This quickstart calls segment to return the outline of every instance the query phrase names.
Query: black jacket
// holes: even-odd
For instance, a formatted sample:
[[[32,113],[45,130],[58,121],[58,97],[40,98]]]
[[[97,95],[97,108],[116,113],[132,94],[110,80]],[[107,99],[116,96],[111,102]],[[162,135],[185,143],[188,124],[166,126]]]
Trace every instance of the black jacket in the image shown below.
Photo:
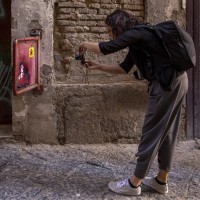
[[[122,63],[120,63],[120,67],[121,67],[128,73],[135,64],[142,74],[143,74],[144,78],[151,82],[153,80],[158,80],[163,88],[163,89],[168,90],[170,89],[170,86],[173,80],[176,75],[176,71],[173,66],[171,66],[169,58],[162,44],[162,43],[153,30],[152,31],[148,29],[142,27],[138,28],[136,27],[125,32],[115,39],[107,42],[100,42],[99,47],[101,51],[104,55],[116,52],[120,50],[128,47],[129,49],[128,53],[126,57]],[[146,62],[150,59],[151,65]]]

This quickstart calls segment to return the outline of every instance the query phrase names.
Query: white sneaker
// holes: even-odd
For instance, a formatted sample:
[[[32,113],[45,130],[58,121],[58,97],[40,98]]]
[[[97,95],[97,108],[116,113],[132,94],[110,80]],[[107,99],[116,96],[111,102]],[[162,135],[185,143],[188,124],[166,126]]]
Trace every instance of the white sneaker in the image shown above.
[[[144,184],[144,185],[149,187],[153,189],[162,194],[167,194],[168,192],[168,184],[164,185],[162,185],[158,183],[157,182],[155,179],[155,177],[146,177],[146,178],[142,180],[142,184]]]
[[[129,183],[128,179],[123,179],[125,180],[117,181],[111,181],[109,184],[109,189],[113,192],[120,194],[131,196],[137,196],[141,194],[141,188],[140,186],[136,188],[132,188]]]

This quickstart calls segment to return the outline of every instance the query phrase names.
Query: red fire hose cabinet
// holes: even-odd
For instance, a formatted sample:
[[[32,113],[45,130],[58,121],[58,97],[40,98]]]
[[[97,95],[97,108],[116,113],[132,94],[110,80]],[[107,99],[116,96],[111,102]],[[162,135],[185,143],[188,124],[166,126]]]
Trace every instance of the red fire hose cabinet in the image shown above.
[[[38,37],[28,37],[26,38],[15,39],[14,41],[13,48],[13,86],[14,94],[17,95],[24,93],[33,89],[41,87],[40,86],[39,79],[39,75],[40,69],[39,71],[40,53],[40,49],[39,51],[40,45],[40,38]]]

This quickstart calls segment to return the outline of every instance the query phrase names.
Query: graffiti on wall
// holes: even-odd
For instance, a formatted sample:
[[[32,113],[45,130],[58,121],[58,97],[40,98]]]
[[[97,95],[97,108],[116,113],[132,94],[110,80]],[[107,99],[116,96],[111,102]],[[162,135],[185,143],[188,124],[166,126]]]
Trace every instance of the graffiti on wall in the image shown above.
[[[6,14],[5,11],[2,0],[0,0],[0,18],[4,18]]]

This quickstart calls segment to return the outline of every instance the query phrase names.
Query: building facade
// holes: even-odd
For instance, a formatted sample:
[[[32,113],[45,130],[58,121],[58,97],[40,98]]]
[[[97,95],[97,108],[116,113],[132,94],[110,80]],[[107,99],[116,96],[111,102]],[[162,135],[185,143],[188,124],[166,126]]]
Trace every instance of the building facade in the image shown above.
[[[22,94],[10,96],[11,107],[9,112],[12,119],[12,127],[13,135],[21,137],[26,141],[32,143],[47,143],[51,144],[84,143],[124,142],[129,143],[137,142],[140,136],[144,116],[146,108],[147,90],[147,83],[144,81],[136,81],[133,76],[133,70],[127,75],[112,75],[96,71],[85,72],[78,61],[74,58],[78,45],[84,41],[100,41],[107,40],[108,36],[104,22],[106,15],[110,13],[117,8],[122,8],[131,12],[140,18],[153,24],[170,19],[175,20],[186,29],[186,1],[182,0],[167,0],[163,2],[152,0],[69,0],[14,0],[10,1],[11,11],[10,17],[11,23],[11,44],[17,38],[23,38],[30,37],[31,30],[40,30],[42,34],[39,51],[40,58],[39,65],[40,84],[41,84],[44,92],[35,92],[32,90]],[[96,55],[87,53],[85,58],[96,60],[100,62],[118,63],[123,60],[126,50],[123,50],[114,54],[106,56]],[[184,105],[179,132],[179,138],[186,138],[186,114]],[[11,46],[12,53],[14,46]],[[3,103],[0,107],[5,107]],[[15,58],[11,56],[12,60]]]

